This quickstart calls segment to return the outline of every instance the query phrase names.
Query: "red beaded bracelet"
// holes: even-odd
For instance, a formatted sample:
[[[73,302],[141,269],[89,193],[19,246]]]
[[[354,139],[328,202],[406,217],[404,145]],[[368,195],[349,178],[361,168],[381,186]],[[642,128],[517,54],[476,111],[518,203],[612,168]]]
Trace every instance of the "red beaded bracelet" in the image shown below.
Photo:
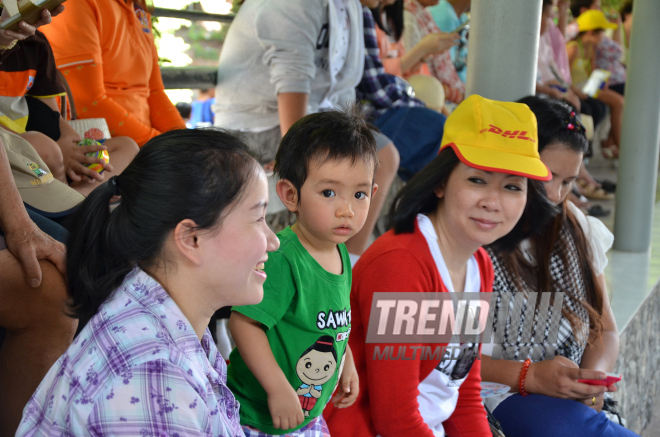
[[[531,359],[527,358],[524,362],[521,371],[519,381],[519,393],[523,396],[527,396],[529,393],[526,392],[524,388],[525,381],[528,370],[531,363]]]

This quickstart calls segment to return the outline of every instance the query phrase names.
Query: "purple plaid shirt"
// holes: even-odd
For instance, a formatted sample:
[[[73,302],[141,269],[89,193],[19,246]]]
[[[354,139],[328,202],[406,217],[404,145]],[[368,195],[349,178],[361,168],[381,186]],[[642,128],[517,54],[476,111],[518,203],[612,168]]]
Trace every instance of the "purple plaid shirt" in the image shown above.
[[[100,308],[67,351],[52,367],[25,408],[22,421],[16,435],[79,436],[91,435],[98,436],[243,436],[239,421],[239,405],[226,385],[226,365],[207,328],[200,342],[188,320],[160,284],[137,267],[126,276],[123,283]]]
[[[365,65],[362,79],[356,90],[357,100],[366,104],[375,116],[379,116],[392,107],[425,107],[424,103],[408,94],[406,90],[407,84],[403,79],[386,73],[380,58],[380,53],[374,19],[369,8],[363,6],[365,56]]]

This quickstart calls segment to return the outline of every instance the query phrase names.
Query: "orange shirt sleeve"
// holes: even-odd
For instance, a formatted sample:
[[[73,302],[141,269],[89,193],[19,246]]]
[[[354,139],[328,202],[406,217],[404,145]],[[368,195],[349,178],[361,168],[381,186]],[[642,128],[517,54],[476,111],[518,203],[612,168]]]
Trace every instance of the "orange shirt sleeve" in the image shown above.
[[[459,389],[459,395],[456,407],[450,418],[443,422],[443,426],[447,435],[458,437],[474,436],[475,437],[491,435],[487,417],[482,401],[481,394],[481,360],[477,359],[470,370],[468,376]]]
[[[155,44],[152,39],[151,47],[152,45],[153,67],[149,81],[150,94],[148,98],[148,103],[150,110],[150,120],[153,127],[160,132],[164,132],[175,129],[181,129],[186,128],[185,123],[178,111],[165,92],[160,69],[158,62],[158,56]]]
[[[419,411],[419,404],[417,400],[421,378],[420,373],[421,360],[373,360],[376,345],[381,347],[392,346],[398,348],[399,344],[365,343],[364,347],[367,375],[359,375],[367,380],[371,418],[376,431],[382,437],[404,436],[433,437],[433,433],[425,422]],[[386,253],[375,259],[354,278],[351,299],[359,302],[361,320],[366,324],[370,317],[371,305],[374,292],[425,292],[433,289],[424,268],[413,255],[406,251],[399,250]],[[422,344],[406,344],[410,349]]]
[[[58,69],[65,70],[67,66],[82,64],[100,64],[102,60],[102,49],[99,36],[102,27],[101,18],[101,13],[95,1],[85,0],[74,0],[66,3],[64,12],[54,19],[56,25],[43,26],[40,30],[45,34],[56,56]]]
[[[161,133],[161,129],[169,130],[175,127],[185,127],[185,124],[172,104],[164,93],[164,88],[157,63],[157,55],[154,42],[152,42],[152,54],[155,62],[150,79],[150,96],[147,100],[151,110],[155,109],[158,115],[151,115],[152,127],[144,124],[118,103],[108,96],[105,87],[102,58],[103,51],[100,34],[109,30],[102,27],[110,24],[101,20],[101,11],[96,1],[90,0],[67,1],[65,12],[56,18],[58,26],[44,26],[44,31],[57,57],[57,66],[63,73],[72,91],[79,118],[105,118],[112,136],[129,136],[142,146],[151,138]]]
[[[141,147],[150,139],[160,134],[158,130],[144,124],[114,100],[106,95],[103,77],[103,70],[101,64],[92,64],[69,69],[65,76],[71,87],[75,98],[76,111],[81,118],[105,118],[112,136],[127,136],[133,139]],[[76,84],[75,91],[73,84]]]

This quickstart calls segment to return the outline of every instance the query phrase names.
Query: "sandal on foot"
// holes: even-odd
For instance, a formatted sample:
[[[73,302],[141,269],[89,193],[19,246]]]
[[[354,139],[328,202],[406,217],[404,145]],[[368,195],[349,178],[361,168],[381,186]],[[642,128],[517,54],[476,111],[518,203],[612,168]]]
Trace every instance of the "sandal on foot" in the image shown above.
[[[601,151],[604,157],[608,159],[615,159],[619,158],[619,148],[617,145],[613,144],[609,145],[601,144]]]
[[[604,217],[608,216],[611,212],[610,210],[605,209],[600,205],[595,205],[588,209],[587,214],[592,216],[595,217]]]
[[[600,181],[601,188],[605,191],[609,193],[614,193],[616,190],[616,183],[613,182],[608,180],[602,180],[604,181]]]
[[[583,187],[582,194],[587,198],[591,200],[610,200],[614,199],[614,194],[608,193],[603,189],[592,185],[588,185]]]

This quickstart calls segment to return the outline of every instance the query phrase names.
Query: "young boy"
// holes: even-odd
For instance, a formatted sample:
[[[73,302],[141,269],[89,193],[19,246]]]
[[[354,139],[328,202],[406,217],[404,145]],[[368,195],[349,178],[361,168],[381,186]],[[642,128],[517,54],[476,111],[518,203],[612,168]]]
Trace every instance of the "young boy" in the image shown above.
[[[365,223],[371,200],[377,189],[374,176],[378,161],[375,141],[370,127],[361,116],[332,111],[308,115],[295,123],[284,137],[276,156],[275,169],[280,178],[276,187],[279,197],[289,210],[296,213],[297,223],[279,232],[280,250],[271,253],[264,269],[269,277],[264,286],[264,298],[261,304],[234,308],[228,325],[237,346],[230,355],[228,385],[240,403],[241,423],[247,436],[261,436],[295,431],[296,435],[315,436],[327,429],[321,413],[337,385],[339,389],[332,402],[339,408],[349,407],[357,399],[359,383],[348,341],[351,318],[350,306],[351,266],[344,242],[360,230]]]

